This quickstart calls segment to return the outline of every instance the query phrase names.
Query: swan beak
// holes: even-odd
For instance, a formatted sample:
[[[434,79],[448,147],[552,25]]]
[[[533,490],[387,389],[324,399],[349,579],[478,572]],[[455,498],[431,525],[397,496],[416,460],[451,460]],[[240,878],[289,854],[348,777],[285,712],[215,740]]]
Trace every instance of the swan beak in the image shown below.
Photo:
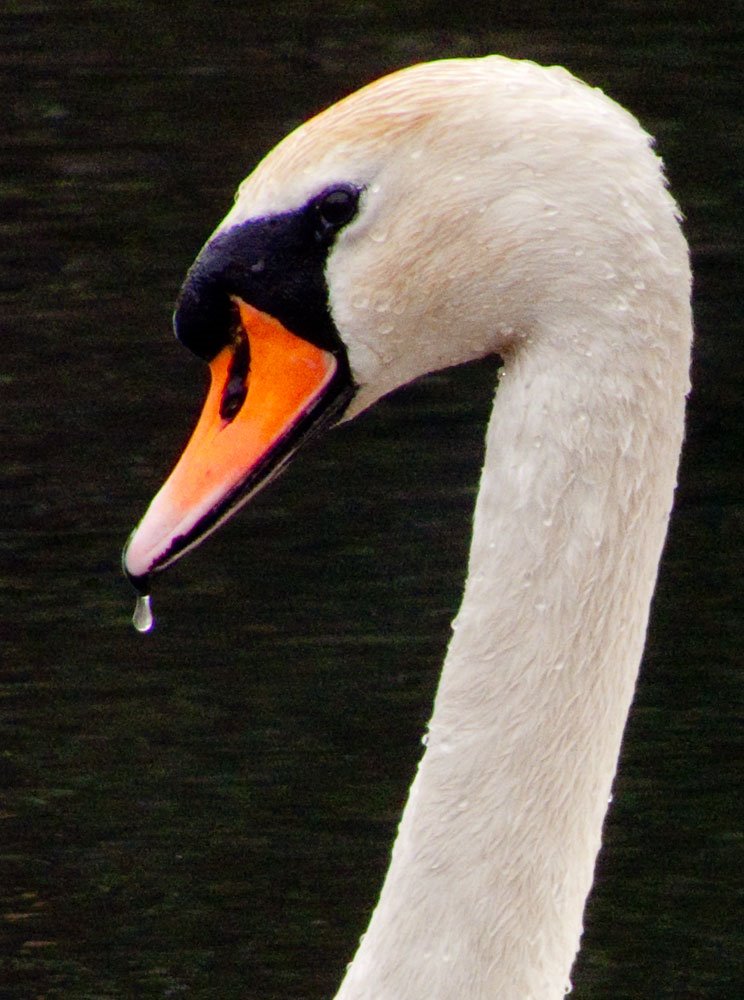
[[[199,421],[178,463],[128,541],[123,557],[124,571],[140,593],[148,593],[148,578],[193,548],[280,471],[302,441],[341,414],[351,395],[350,381],[343,377],[341,358],[293,334],[271,316],[233,296],[234,323],[230,342],[210,361],[211,384]]]

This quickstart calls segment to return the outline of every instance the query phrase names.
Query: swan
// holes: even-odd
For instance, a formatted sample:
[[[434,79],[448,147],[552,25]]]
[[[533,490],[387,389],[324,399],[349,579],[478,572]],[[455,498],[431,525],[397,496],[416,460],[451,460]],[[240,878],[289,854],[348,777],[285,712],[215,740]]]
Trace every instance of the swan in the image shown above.
[[[682,439],[692,331],[688,250],[652,141],[628,112],[563,69],[491,56],[416,65],[378,80],[324,111],[285,138],[241,184],[233,206],[192,265],[180,294],[174,320],[177,337],[210,365],[211,385],[193,437],[124,549],[124,569],[142,596],[149,593],[151,577],[195,546],[280,471],[301,444],[327,426],[355,416],[395,388],[429,372],[492,353],[502,360],[475,509],[466,585],[447,651],[423,754],[409,794],[379,900],[336,1000],[553,1000],[564,995],[582,932],[582,918],[644,642],[650,603],[671,508]]]

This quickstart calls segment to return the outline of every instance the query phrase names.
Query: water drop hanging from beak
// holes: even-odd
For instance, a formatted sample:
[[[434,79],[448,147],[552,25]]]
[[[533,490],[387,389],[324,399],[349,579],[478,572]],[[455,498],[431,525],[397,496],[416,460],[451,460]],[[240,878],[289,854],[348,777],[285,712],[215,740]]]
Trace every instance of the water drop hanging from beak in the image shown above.
[[[137,597],[132,622],[136,630],[141,633],[146,633],[152,629],[154,622],[151,607],[151,599],[149,594],[139,594]]]

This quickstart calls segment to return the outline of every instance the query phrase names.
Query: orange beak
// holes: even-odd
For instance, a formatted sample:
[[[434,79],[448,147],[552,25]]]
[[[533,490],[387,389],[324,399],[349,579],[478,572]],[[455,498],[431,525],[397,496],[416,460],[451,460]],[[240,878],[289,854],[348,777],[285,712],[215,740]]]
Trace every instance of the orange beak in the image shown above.
[[[350,380],[342,376],[340,357],[291,333],[274,318],[233,297],[236,315],[233,341],[210,361],[211,382],[203,411],[185,451],[128,542],[123,559],[125,571],[137,588],[146,593],[148,575],[167,566],[200,542],[281,470],[303,439],[337,415],[350,396]]]

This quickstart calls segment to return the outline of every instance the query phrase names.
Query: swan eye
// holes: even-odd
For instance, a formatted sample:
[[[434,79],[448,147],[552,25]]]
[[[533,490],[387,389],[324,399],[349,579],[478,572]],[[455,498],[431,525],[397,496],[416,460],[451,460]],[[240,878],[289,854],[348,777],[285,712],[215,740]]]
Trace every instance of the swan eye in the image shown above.
[[[315,209],[319,225],[319,235],[333,234],[349,223],[355,216],[357,212],[360,192],[358,188],[348,184],[342,184],[329,189],[322,193],[315,202]]]

